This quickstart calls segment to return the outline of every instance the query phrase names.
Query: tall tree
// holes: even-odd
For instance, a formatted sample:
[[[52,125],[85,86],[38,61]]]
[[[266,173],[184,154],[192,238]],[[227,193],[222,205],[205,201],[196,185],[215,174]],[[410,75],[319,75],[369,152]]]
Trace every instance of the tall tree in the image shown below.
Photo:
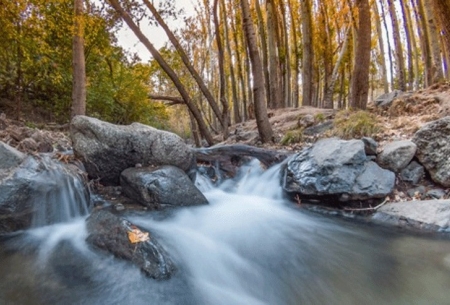
[[[312,25],[312,13],[311,0],[301,0],[302,31],[303,54],[302,61],[302,106],[309,106],[313,104],[314,87],[313,86],[314,81],[313,78],[313,69],[314,57],[313,48]]]
[[[268,119],[264,90],[264,79],[262,63],[259,53],[254,25],[252,21],[249,4],[247,0],[240,0],[243,18],[243,24],[249,55],[251,61],[253,81],[253,95],[256,121],[260,137],[262,142],[265,143],[273,141],[273,132]]]
[[[437,15],[442,33],[442,37],[445,43],[447,56],[447,63],[450,64],[450,17],[449,19],[450,13],[450,2],[447,0],[431,0],[435,14]]]
[[[86,79],[84,45],[84,35],[83,0],[74,0],[74,22],[73,45],[73,77],[72,100],[71,118],[77,115],[84,115],[86,111]]]
[[[166,73],[176,87],[187,106],[196,120],[201,133],[208,143],[209,145],[213,145],[214,141],[210,132],[209,131],[201,113],[196,104],[192,100],[188,92],[173,69],[171,68],[158,51],[143,33],[128,13],[119,3],[118,0],[108,0],[111,5],[126,23],[133,32],[149,51],[160,66]]]
[[[393,0],[388,0],[388,6],[390,14],[392,26],[392,30],[394,43],[396,60],[396,68],[397,88],[403,91],[407,91],[406,90],[405,63],[403,53],[400,34],[399,24],[396,11],[395,5]]]
[[[369,84],[370,52],[371,54],[371,18],[369,0],[356,0],[356,4],[358,12],[357,44],[353,72],[351,88],[351,107],[358,109],[366,109],[367,102],[368,98]]]

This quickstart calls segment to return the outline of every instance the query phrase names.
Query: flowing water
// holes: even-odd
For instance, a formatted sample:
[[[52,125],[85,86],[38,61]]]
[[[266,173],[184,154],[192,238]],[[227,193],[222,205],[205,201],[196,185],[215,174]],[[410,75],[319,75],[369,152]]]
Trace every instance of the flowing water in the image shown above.
[[[263,171],[256,163],[243,168],[238,178],[226,181],[216,188],[200,176],[197,184],[211,203],[206,206],[184,208],[164,216],[154,214],[135,216],[129,220],[152,232],[171,255],[179,269],[169,281],[157,281],[147,278],[131,264],[92,250],[85,243],[86,234],[83,216],[70,221],[32,229],[22,233],[2,238],[0,242],[0,304],[110,304],[243,305],[271,304],[275,305],[324,304],[449,304],[450,300],[450,241],[444,236],[417,236],[390,229],[321,216],[303,211],[283,200],[279,186],[278,167]]]

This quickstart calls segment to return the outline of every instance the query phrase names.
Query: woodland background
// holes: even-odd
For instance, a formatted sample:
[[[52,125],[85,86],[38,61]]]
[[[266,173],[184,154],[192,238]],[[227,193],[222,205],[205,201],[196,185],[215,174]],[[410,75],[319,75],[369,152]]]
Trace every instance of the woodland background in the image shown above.
[[[69,0],[0,0],[0,111],[32,124],[53,122],[63,124],[76,114],[85,114],[118,124],[138,122],[173,131],[184,137],[193,137],[197,145],[204,139],[210,144],[214,143],[213,134],[227,139],[229,125],[256,118],[262,143],[273,140],[267,117],[267,109],[307,106],[335,109],[364,109],[377,95],[395,90],[407,91],[416,90],[450,79],[450,0],[211,0],[197,0],[194,16],[186,16],[174,1],[124,0],[95,1]],[[136,54],[127,53],[117,42],[118,29],[129,26],[153,56],[153,60],[143,63]],[[166,32],[170,41],[158,50],[153,46],[151,33],[147,36],[140,30],[145,23],[159,24]],[[182,27],[171,28],[172,20],[178,20]]]

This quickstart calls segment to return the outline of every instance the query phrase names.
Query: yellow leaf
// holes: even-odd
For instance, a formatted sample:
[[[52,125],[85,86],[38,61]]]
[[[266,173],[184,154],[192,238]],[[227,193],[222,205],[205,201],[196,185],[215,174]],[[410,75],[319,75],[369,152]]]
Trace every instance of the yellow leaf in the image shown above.
[[[133,228],[132,230],[127,232],[128,234],[128,238],[130,242],[130,243],[134,244],[135,243],[148,241],[150,239],[149,234],[148,232],[143,232],[137,228]]]

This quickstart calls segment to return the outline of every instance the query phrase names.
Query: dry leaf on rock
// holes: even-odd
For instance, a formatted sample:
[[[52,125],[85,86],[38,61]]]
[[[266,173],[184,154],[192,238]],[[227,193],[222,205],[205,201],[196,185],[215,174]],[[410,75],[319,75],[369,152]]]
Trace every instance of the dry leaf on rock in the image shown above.
[[[127,232],[128,234],[128,238],[130,242],[130,243],[135,244],[135,243],[144,242],[150,240],[149,233],[147,232],[143,232],[139,229],[135,227],[131,229],[133,230]]]

